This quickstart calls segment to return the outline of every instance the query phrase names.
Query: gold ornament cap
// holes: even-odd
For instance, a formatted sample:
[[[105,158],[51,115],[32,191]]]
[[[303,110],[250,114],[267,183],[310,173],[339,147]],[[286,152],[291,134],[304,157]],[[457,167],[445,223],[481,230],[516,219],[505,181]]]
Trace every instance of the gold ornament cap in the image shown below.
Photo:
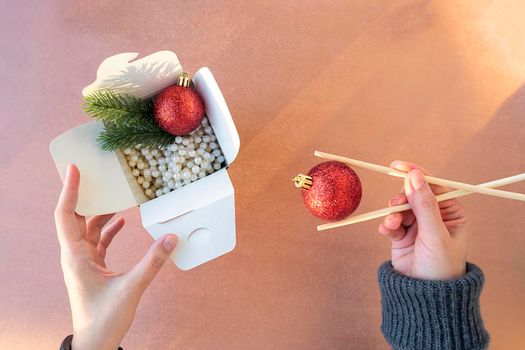
[[[312,177],[303,174],[299,174],[293,178],[294,183],[297,188],[302,188],[308,190],[310,189],[313,183],[312,181]]]
[[[191,83],[191,80],[187,72],[183,72],[179,77],[177,83],[178,86],[187,87],[189,87]]]

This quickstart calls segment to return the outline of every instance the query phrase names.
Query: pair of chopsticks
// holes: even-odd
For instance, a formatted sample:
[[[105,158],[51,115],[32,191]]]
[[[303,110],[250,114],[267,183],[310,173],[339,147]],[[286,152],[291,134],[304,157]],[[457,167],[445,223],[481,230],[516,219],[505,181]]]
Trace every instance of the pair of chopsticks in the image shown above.
[[[492,188],[510,184],[525,180],[525,173],[516,175],[476,185],[469,184],[425,175],[425,178],[428,183],[455,188],[457,190],[438,195],[436,197],[438,201],[442,201],[467,195],[477,193],[516,200],[525,201],[525,194],[499,190]],[[316,228],[320,231],[352,224],[369,220],[376,218],[385,216],[392,213],[404,211],[410,209],[410,205],[407,203],[365,213],[334,222],[320,225]],[[338,161],[347,164],[397,177],[405,178],[407,173],[396,169],[339,156],[333,154],[315,151],[314,155],[321,158]]]

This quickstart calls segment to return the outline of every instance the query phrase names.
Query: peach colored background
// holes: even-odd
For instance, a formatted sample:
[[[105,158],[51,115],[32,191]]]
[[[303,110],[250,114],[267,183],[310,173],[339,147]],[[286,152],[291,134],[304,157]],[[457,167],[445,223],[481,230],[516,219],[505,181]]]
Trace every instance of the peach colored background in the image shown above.
[[[521,1],[478,1],[460,5],[452,1],[382,1],[159,1],[149,4],[142,1],[0,1],[1,150],[0,259],[0,349],[57,349],[62,338],[71,332],[68,300],[62,278],[52,213],[61,184],[47,149],[52,137],[88,119],[81,111],[81,89],[93,80],[97,66],[105,57],[128,50],[148,54],[161,49],[174,50],[190,73],[205,65],[212,69],[228,102],[241,137],[241,154],[229,170],[236,189],[238,246],[233,253],[186,273],[167,265],[143,298],[133,325],[123,344],[126,349],[388,349],[380,333],[380,308],[375,269],[388,257],[388,242],[375,233],[378,220],[324,233],[315,232],[318,221],[307,213],[290,178],[319,162],[311,155],[315,148],[383,164],[397,158],[421,163],[439,176],[476,183],[525,171],[525,4]],[[473,195],[463,200],[471,216],[469,259],[483,267],[488,279],[482,297],[482,313],[492,338],[492,349],[516,349],[525,342],[525,233],[523,229],[524,203]],[[141,227],[137,208],[123,213],[129,223],[110,248],[109,266],[119,271],[127,269],[142,256],[152,241]],[[383,207],[400,186],[400,180],[359,170],[365,194],[359,212]],[[525,193],[525,184],[507,187]]]

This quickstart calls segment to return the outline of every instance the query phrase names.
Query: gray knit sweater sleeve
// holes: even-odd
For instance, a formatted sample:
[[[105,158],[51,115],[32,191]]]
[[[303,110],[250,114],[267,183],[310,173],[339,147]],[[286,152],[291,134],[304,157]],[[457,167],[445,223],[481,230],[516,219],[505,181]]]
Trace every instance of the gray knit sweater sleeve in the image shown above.
[[[484,276],[480,268],[473,264],[467,263],[467,273],[459,279],[440,281],[432,281],[409,278],[394,271],[389,260],[379,267],[378,279],[381,292],[382,316],[382,322],[381,329],[387,341],[395,350],[424,349],[440,350],[445,349],[487,349],[489,341],[489,336],[483,325],[480,313],[479,300],[484,281]]]

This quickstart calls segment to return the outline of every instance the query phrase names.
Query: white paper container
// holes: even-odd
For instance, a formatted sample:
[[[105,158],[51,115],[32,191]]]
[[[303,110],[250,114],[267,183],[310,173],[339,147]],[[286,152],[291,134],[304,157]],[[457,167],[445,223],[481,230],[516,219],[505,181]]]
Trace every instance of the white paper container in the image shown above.
[[[125,163],[120,152],[106,152],[101,150],[96,140],[102,128],[102,122],[92,121],[78,126],[63,133],[50,143],[50,150],[62,181],[68,163],[76,164],[81,174],[77,214],[89,216],[121,211],[139,204],[143,226],[155,239],[166,233],[176,233],[180,242],[170,257],[181,270],[188,270],[231,251],[236,245],[235,222],[234,189],[225,168],[174,191],[152,200],[147,199]],[[139,53],[124,53],[109,57],[98,68],[96,81],[83,89],[83,96],[97,90],[110,89],[143,98],[151,97],[164,88],[175,83],[183,70],[176,55],[169,51],[160,51],[132,62]],[[240,142],[238,134],[223,96],[210,70],[205,67],[199,69],[192,79],[196,90],[204,100],[206,112],[228,166],[233,162],[239,152]]]

